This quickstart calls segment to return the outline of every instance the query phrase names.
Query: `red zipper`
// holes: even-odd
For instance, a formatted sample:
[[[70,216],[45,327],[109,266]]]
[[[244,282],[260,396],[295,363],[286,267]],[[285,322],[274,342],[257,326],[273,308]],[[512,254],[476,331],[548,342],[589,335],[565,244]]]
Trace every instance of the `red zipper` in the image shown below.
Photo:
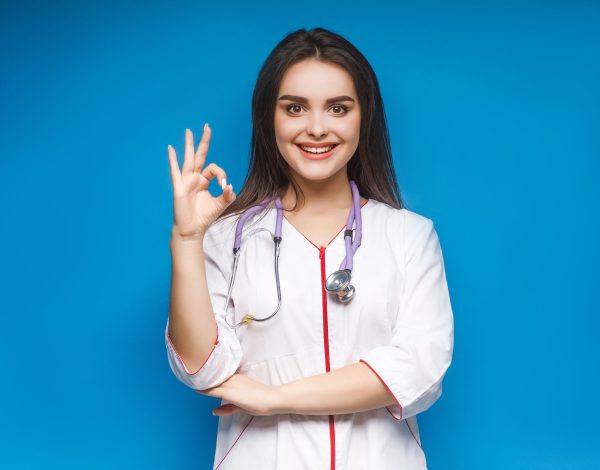
[[[321,266],[322,299],[323,313],[324,351],[325,349],[325,362],[326,372],[330,372],[329,338],[328,333],[327,299],[327,292],[325,288],[326,273],[325,262],[325,253],[326,247],[319,247],[319,255]],[[330,445],[331,453],[331,460],[330,469],[335,470],[335,433],[334,416],[329,414]]]
[[[326,277],[325,258],[325,254],[326,246],[319,247],[299,231],[298,231],[305,239],[319,250],[319,254],[321,270],[322,297],[323,319],[324,344],[326,373],[330,371],[330,361],[329,344],[328,327],[327,304],[327,292],[325,288]],[[330,445],[330,466],[331,470],[335,470],[335,428],[334,415],[329,415]],[[329,242],[327,246],[337,237],[342,230],[346,228],[345,223],[333,238]],[[361,209],[370,201],[368,200],[361,205]]]

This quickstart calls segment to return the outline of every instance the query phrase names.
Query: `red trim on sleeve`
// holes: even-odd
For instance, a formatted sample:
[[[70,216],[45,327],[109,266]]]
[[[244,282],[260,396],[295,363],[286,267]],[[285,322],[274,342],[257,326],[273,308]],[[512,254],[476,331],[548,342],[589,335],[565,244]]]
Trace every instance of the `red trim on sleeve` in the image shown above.
[[[217,331],[216,335],[216,339],[214,343],[213,347],[207,358],[201,366],[194,372],[189,372],[184,362],[179,354],[176,349],[170,337],[168,327],[167,330],[167,338],[176,355],[178,359],[182,364],[183,368],[187,375],[194,375],[198,373],[204,366],[208,360],[212,355],[216,347],[219,342],[218,340],[219,336],[219,330],[218,325],[215,318],[216,331]]]
[[[364,360],[360,358],[359,362],[362,362],[370,368],[384,385],[396,401],[398,405],[400,408],[400,418],[398,418],[389,410],[389,406],[385,406],[388,411],[395,419],[400,420],[402,419],[402,406],[392,391],[381,377],[373,368],[373,367]]]

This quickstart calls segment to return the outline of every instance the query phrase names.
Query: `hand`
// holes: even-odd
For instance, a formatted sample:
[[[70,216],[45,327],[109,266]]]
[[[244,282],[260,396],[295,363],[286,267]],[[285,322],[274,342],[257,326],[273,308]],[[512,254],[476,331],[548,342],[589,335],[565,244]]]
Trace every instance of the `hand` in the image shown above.
[[[229,204],[236,199],[231,185],[222,186],[223,192],[220,197],[214,197],[209,193],[208,188],[211,179],[217,176],[220,183],[227,179],[225,171],[214,163],[210,163],[202,170],[208,150],[211,133],[210,127],[206,123],[197,152],[194,155],[194,144],[192,131],[186,128],[184,161],[180,172],[175,151],[169,144],[168,153],[174,198],[174,231],[183,238],[202,238],[206,230],[218,217]]]
[[[277,387],[260,383],[242,374],[235,374],[219,386],[204,390],[196,390],[197,392],[208,396],[220,398],[231,403],[225,404],[218,407],[213,410],[213,414],[217,416],[223,416],[241,412],[245,412],[254,415],[270,415],[278,413],[278,396]]]

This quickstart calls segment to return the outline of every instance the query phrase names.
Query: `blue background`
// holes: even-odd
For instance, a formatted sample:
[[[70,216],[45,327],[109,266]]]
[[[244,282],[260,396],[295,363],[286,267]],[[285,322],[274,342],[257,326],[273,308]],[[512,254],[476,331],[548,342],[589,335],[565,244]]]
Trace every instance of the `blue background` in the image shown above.
[[[172,195],[166,145],[173,144],[182,163],[185,127],[198,135],[207,120],[214,132],[208,158],[225,168],[235,190],[241,188],[249,157],[251,94],[260,65],[277,42],[296,28],[322,26],[344,35],[365,54],[378,75],[386,107],[398,179],[407,208],[433,219],[442,244],[455,319],[455,351],[440,401],[419,417],[421,435],[430,469],[600,469],[598,387],[599,267],[600,86],[600,4],[591,1],[473,2],[302,2],[294,5],[281,2],[56,2],[3,2],[0,12],[0,73],[2,257],[2,378],[0,468],[128,468],[211,469],[218,420],[209,413],[219,401],[197,394],[176,380],[168,365],[163,339],[169,302]]]

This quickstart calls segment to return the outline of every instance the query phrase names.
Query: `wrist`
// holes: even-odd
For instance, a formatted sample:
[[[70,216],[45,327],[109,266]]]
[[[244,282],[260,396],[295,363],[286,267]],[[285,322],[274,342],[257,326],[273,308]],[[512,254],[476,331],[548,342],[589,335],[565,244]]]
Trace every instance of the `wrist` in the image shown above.
[[[178,230],[177,226],[173,225],[171,232],[171,240],[178,242],[199,242],[203,241],[206,232],[207,231],[203,230],[194,234],[188,235],[181,235],[180,231]]]

